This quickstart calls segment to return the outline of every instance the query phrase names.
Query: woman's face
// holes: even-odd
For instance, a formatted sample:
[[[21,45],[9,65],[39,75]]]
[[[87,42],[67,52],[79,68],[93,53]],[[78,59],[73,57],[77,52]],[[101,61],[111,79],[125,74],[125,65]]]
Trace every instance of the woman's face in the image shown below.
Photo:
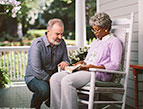
[[[109,34],[109,31],[106,29],[99,26],[92,26],[93,30],[94,33],[97,38],[101,40],[102,38],[103,37],[108,34]]]

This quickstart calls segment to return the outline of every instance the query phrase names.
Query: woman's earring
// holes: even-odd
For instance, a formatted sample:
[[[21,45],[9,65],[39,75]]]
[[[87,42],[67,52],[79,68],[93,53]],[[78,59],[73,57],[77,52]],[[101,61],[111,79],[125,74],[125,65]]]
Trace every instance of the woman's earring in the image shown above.
[[[108,32],[108,30],[105,30],[105,32]]]

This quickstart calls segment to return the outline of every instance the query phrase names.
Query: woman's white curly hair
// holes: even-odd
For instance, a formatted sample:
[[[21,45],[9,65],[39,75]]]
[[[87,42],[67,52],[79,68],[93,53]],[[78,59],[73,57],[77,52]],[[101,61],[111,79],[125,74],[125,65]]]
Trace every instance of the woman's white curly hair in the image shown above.
[[[109,31],[111,29],[112,21],[109,16],[109,15],[103,12],[99,13],[101,12],[97,13],[95,13],[94,16],[91,17],[89,21],[89,24],[92,26],[97,26],[108,29]]]

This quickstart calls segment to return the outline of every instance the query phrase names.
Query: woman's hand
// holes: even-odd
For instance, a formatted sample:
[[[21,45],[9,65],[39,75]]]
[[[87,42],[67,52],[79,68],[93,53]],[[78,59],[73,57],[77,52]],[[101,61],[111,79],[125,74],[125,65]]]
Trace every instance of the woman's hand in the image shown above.
[[[96,68],[105,69],[105,67],[103,66],[97,66],[90,64],[86,65],[81,65],[79,69],[80,70],[84,70],[88,71],[90,67],[91,68]]]
[[[85,62],[83,61],[79,61],[76,63],[71,65],[75,66],[79,64],[85,65]]]
[[[80,70],[84,70],[88,71],[90,69],[88,68],[92,68],[91,67],[90,63],[89,65],[81,65],[79,69]]]

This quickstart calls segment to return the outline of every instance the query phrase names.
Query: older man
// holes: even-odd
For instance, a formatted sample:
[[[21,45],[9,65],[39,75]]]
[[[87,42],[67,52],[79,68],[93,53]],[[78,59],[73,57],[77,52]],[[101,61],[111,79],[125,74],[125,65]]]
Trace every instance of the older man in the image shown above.
[[[44,36],[38,38],[34,40],[29,50],[28,56],[28,60],[25,78],[26,83],[29,89],[29,90],[33,92],[33,94],[31,102],[31,108],[34,108],[39,109],[41,105],[44,101],[49,99],[49,90],[50,92],[49,84],[49,80],[52,74],[53,75],[56,71],[57,73],[57,66],[61,67],[61,69],[64,69],[66,65],[67,66],[69,62],[66,45],[63,39],[62,38],[64,30],[64,26],[63,22],[59,19],[50,19],[47,26],[47,31]]]

